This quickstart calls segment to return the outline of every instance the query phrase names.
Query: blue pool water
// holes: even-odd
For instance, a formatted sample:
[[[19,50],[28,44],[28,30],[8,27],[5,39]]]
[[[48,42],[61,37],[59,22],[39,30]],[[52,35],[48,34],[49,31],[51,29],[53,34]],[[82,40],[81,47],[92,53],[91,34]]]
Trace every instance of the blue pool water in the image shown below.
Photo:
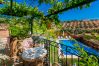
[[[75,48],[74,44],[79,44],[80,47],[83,48],[84,50],[87,51],[88,53],[93,54],[99,56],[99,51],[98,51],[92,48],[85,45],[83,43],[74,40],[59,40],[59,43],[65,44],[64,45],[60,45],[61,48],[61,52],[63,52],[63,54],[65,54],[65,55],[67,54],[67,55],[71,55],[71,53],[74,54],[78,55],[79,51],[75,49],[72,49],[72,48]],[[69,47],[67,47],[67,51],[69,51],[69,52],[66,52],[66,46],[69,46]],[[65,47],[64,45],[66,45]],[[71,52],[69,53],[69,52]],[[70,47],[71,47],[71,48]]]

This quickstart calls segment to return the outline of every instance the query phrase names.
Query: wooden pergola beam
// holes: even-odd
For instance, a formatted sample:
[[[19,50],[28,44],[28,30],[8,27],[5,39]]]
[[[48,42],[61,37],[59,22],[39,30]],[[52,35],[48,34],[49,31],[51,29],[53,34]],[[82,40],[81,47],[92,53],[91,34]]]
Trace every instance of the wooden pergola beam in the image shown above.
[[[44,16],[46,17],[50,17],[51,15],[55,15],[61,12],[67,11],[67,10],[75,8],[89,3],[96,1],[97,0],[84,0],[83,2],[72,5],[63,9],[50,14]],[[11,10],[12,13],[13,1],[14,0],[10,0]]]
[[[67,10],[75,8],[89,3],[96,1],[97,0],[84,0],[83,2],[76,4],[72,5],[69,7],[67,7],[63,9],[50,14],[49,14],[44,17],[49,17],[49,16],[57,14],[61,12],[67,11]]]

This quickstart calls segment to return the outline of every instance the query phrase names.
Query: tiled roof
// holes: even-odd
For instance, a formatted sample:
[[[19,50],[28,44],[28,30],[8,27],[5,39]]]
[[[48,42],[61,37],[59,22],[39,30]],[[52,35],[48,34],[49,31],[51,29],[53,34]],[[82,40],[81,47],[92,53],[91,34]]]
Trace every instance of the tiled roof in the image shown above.
[[[84,29],[99,29],[99,20],[84,20],[80,21],[67,21],[63,23],[63,27],[64,29],[69,28],[73,28],[73,29],[77,28]]]

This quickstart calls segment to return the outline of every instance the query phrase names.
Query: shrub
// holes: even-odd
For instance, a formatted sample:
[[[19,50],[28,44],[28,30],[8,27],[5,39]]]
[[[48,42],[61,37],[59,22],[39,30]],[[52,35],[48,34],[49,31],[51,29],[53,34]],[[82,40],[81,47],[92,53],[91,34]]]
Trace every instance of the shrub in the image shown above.
[[[92,55],[88,55],[88,53],[82,48],[77,45],[79,44],[75,44],[76,48],[79,52],[79,54],[81,57],[79,64],[81,66],[99,66],[99,62],[98,64],[99,57]]]

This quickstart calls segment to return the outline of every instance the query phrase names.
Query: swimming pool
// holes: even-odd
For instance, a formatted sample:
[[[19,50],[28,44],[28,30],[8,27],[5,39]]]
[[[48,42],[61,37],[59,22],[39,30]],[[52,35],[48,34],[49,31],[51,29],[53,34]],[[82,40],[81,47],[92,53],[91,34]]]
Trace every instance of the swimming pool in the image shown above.
[[[80,44],[78,45],[90,54],[93,54],[99,56],[99,51],[87,46],[80,42],[75,40],[69,40],[65,39],[63,40],[59,40],[59,43],[63,43],[60,45],[61,51],[61,53],[62,51],[64,55],[68,54],[66,55],[71,55],[71,53],[77,55],[79,54],[79,51],[75,49],[71,49],[76,47],[73,45],[76,44]],[[66,53],[66,47],[67,45],[67,51]],[[65,47],[64,45],[65,45],[66,45]],[[69,52],[70,52],[70,53],[69,54]],[[62,45],[62,44],[63,44],[63,45]]]

